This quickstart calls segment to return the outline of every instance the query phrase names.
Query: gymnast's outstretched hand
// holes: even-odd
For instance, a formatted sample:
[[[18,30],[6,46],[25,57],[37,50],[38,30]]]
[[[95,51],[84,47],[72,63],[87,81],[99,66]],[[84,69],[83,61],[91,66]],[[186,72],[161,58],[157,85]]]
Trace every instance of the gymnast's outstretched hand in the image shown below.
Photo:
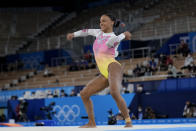
[[[72,40],[74,37],[74,33],[68,33],[67,36],[67,40]]]
[[[132,36],[130,32],[126,31],[125,33],[124,31],[125,39],[127,40],[131,40],[131,36]]]

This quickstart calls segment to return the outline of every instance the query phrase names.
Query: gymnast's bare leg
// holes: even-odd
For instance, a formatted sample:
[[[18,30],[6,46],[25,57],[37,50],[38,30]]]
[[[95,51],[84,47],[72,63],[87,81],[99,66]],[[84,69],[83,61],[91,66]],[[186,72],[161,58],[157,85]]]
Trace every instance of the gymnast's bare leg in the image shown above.
[[[109,80],[110,93],[115,101],[119,109],[122,113],[123,117],[124,116],[126,124],[125,127],[132,127],[132,123],[128,112],[127,106],[123,98],[120,93],[120,88],[122,88],[122,84],[121,86],[122,80],[122,70],[120,64],[119,64],[115,62],[114,62],[110,64],[108,69],[109,73],[108,82]]]
[[[108,87],[109,83],[108,85],[108,78],[107,80],[104,76],[100,75],[94,79],[87,84],[86,86],[80,93],[82,99],[88,115],[89,122],[85,125],[84,125],[79,128],[94,128],[96,127],[95,118],[94,120],[94,115],[93,104],[90,98],[90,96],[91,96],[97,93],[98,92],[99,92],[107,87]]]

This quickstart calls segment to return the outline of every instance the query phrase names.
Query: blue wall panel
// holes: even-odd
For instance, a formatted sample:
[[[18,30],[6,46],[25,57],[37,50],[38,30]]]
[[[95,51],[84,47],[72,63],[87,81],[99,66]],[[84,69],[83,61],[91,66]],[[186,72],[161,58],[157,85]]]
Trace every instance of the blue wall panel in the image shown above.
[[[24,63],[24,67],[22,68],[27,69],[37,69],[41,68],[40,65],[40,63],[43,63],[44,59],[44,52],[36,52],[32,53],[20,54],[20,56],[19,56],[21,61]]]
[[[169,91],[176,91],[177,87],[176,85],[177,81],[176,80],[178,79],[170,79],[163,81],[166,82],[166,90]]]
[[[157,54],[170,54],[169,45],[180,43],[180,39],[181,37],[185,37],[188,36],[188,33],[182,33],[180,34],[176,34],[171,37],[161,48],[161,49],[157,51]]]
[[[181,39],[185,39],[184,40],[186,39],[186,41],[185,41],[188,45],[191,52],[196,52],[196,32],[189,32],[191,33],[186,33],[176,34],[171,37],[161,48],[161,49],[157,51],[157,54],[161,54],[161,53],[165,54],[169,54],[170,52],[169,44],[170,45],[175,44],[179,44]]]
[[[177,118],[182,117],[183,112],[185,104],[185,102],[189,100],[190,101],[193,103],[196,103],[196,91],[185,91],[181,92],[164,92],[148,94],[144,94],[138,95],[137,93],[133,101],[134,104],[131,105],[130,108],[134,113],[136,116],[137,114],[137,110],[138,104],[139,102],[143,109],[143,114],[144,112],[146,107],[150,106],[155,112],[156,114],[161,115],[168,115],[169,118]]]
[[[64,123],[70,124],[68,123],[83,123],[83,124],[87,122],[87,119],[83,119],[80,117],[87,116],[84,106],[82,102],[81,97],[68,97],[66,98],[47,99],[46,98],[45,104],[48,105],[52,102],[54,102],[57,104],[54,106],[54,110],[56,113],[53,117],[54,120],[58,121],[59,125],[60,125]],[[115,114],[119,112],[118,108],[117,108],[116,104],[111,95],[106,95],[102,96],[92,96],[92,100],[94,104],[95,118],[97,123],[99,124],[103,123],[107,124],[108,118],[108,112],[111,108]],[[128,107],[134,96],[134,94],[125,94],[121,96],[123,96],[127,104]]]
[[[40,119],[45,119],[45,113],[39,109],[45,106],[44,99],[35,99],[33,100],[26,100],[27,106],[27,110],[26,114],[27,116],[27,120],[32,121],[34,121],[39,118]],[[12,100],[8,101],[8,116],[10,120],[11,118],[16,120],[16,122],[18,118],[17,115],[16,109],[19,104],[19,101],[17,100]]]
[[[192,52],[196,52],[196,32],[192,32],[190,33],[189,34],[189,47],[191,51]]]
[[[19,55],[15,54],[17,55],[10,55],[6,56],[6,62],[9,63],[15,63],[18,59],[19,61]]]

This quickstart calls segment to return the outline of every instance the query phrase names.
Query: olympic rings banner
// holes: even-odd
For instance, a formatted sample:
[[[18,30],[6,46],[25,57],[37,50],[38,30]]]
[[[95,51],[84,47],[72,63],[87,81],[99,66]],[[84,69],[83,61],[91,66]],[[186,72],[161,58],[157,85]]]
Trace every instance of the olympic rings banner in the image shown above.
[[[45,106],[47,106],[51,104],[53,102],[55,102],[55,106],[54,104],[53,109],[54,115],[52,116],[55,121],[57,125],[80,125],[85,124],[88,120],[84,118],[87,117],[87,116],[81,97],[68,97],[66,98],[59,98],[49,99],[45,99]],[[108,111],[112,109],[113,113],[116,114],[119,112],[119,111],[116,104],[111,95],[106,95],[102,96],[93,96],[92,99],[94,105],[95,119],[97,124],[107,124],[108,118]],[[134,96],[133,92],[132,94],[126,94],[122,95],[126,102],[128,107],[130,105],[132,100]]]

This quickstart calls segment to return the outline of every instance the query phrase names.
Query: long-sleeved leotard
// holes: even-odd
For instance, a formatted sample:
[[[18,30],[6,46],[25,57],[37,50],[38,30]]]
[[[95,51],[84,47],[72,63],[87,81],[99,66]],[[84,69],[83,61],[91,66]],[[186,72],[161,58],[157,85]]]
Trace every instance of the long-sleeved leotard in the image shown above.
[[[116,63],[120,64],[119,62],[115,60],[115,57],[118,56],[118,52],[117,49],[119,42],[125,38],[125,36],[123,33],[117,36],[112,32],[113,33],[105,33],[103,32],[99,29],[85,29],[83,30],[79,30],[81,31],[74,32],[74,37],[82,37],[90,35],[97,37],[96,38],[95,42],[94,40],[93,48],[95,59],[100,72],[104,77],[108,78],[108,67],[112,62],[116,62]]]

